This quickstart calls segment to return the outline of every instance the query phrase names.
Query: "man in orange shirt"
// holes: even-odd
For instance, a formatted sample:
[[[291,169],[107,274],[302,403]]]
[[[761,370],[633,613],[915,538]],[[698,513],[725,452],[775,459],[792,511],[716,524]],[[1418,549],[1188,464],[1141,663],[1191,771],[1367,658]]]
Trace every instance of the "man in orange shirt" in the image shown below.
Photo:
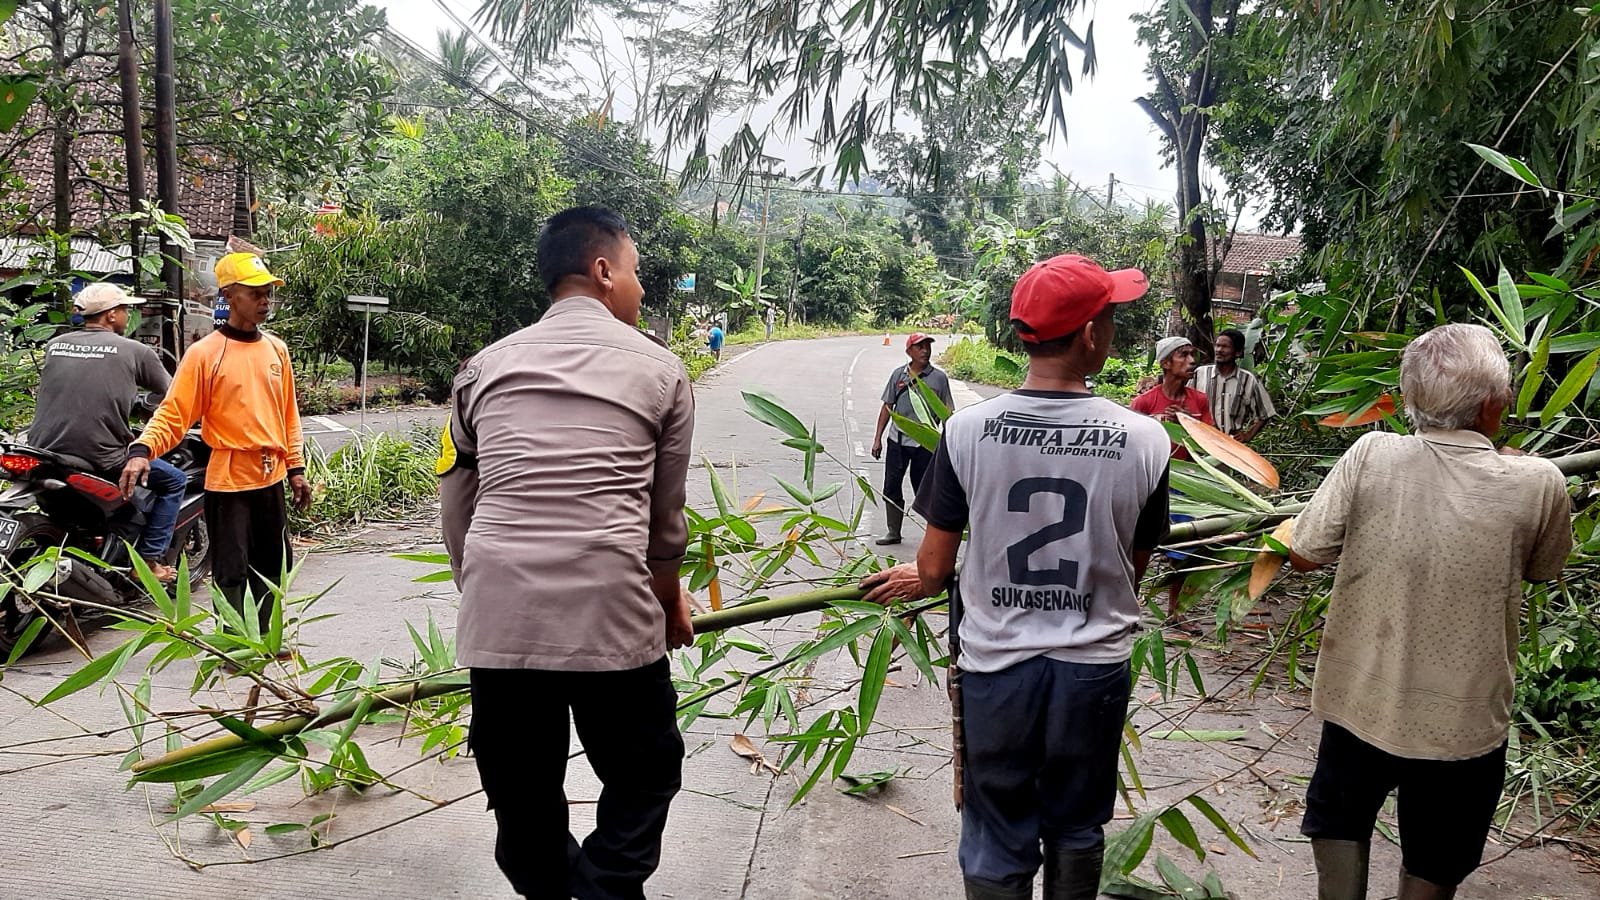
[[[286,479],[296,508],[308,509],[313,495],[304,474],[303,439],[289,354],[283,341],[259,329],[270,313],[274,286],[283,284],[254,253],[231,253],[218,260],[215,270],[219,287],[230,305],[228,322],[190,347],[182,359],[165,399],[131,449],[120,483],[126,497],[148,477],[151,458],[172,450],[198,418],[204,440],[213,450],[206,474],[206,521],[212,544],[212,577],[228,603],[243,614],[246,586],[256,601],[263,630],[271,617],[271,592],[281,575],[292,565],[284,485]]]

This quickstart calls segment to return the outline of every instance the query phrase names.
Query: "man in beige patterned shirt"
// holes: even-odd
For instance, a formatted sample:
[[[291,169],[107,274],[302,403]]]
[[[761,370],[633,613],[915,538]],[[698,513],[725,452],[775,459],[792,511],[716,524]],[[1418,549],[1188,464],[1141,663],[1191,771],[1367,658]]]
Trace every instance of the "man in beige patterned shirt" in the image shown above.
[[[1547,460],[1496,452],[1493,441],[1510,400],[1510,373],[1505,353],[1489,329],[1451,323],[1414,339],[1402,356],[1401,387],[1415,434],[1368,433],[1342,457],[1295,524],[1291,561],[1299,571],[1338,562],[1315,678],[1312,707],[1325,722],[1301,831],[1312,838],[1321,900],[1357,900],[1366,896],[1368,848],[1377,813],[1390,791],[1397,788],[1403,855],[1399,900],[1447,900],[1478,863],[1502,791],[1524,582],[1556,579],[1571,547],[1570,507],[1563,474]]]

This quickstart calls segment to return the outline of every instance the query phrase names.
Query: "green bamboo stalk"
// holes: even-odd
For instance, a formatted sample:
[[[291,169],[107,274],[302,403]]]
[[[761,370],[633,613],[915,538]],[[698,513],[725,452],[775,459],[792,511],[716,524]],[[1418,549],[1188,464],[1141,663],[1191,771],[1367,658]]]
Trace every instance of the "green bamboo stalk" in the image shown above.
[[[364,701],[371,699],[370,708],[401,707],[427,699],[467,690],[468,683],[464,675],[457,674],[425,679],[372,694],[359,694],[338,704],[319,716],[296,716],[260,726],[256,730],[269,739],[281,739],[304,731],[313,726],[322,727],[351,719]],[[152,759],[141,760],[133,765],[132,771],[135,775],[214,754],[242,748],[254,743],[230,732],[224,735],[198,742]]]
[[[697,635],[803,613],[821,610],[836,602],[861,600],[865,592],[855,586],[814,590],[762,601],[747,602],[729,606],[719,610],[692,617],[691,622]]]

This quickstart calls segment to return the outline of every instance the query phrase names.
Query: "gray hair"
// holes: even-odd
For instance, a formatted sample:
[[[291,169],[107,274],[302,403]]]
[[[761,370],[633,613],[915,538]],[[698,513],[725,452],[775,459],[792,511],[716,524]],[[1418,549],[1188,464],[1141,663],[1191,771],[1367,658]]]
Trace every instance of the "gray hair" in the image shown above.
[[[1500,342],[1489,329],[1480,325],[1455,323],[1440,326],[1411,341],[1403,352],[1400,374],[1400,383],[1406,414],[1416,428],[1470,429],[1477,421],[1480,406],[1488,399],[1510,399],[1510,365]]]

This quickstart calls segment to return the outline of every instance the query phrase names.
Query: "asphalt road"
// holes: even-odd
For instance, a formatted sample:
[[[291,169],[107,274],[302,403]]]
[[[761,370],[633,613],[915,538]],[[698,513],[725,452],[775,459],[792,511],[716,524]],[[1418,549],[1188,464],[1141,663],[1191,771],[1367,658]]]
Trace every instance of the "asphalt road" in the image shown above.
[[[253,843],[245,850],[209,822],[157,829],[171,791],[128,789],[116,762],[128,745],[115,692],[85,691],[43,710],[30,705],[82,662],[59,649],[31,657],[0,680],[0,897],[45,900],[134,896],[149,898],[511,898],[493,862],[493,826],[469,758],[410,765],[391,786],[305,797],[294,780],[262,791],[229,816],[249,823]],[[745,731],[771,759],[784,752],[742,719],[702,718],[687,731],[684,791],[674,805],[660,870],[648,887],[651,898],[955,898],[961,896],[955,849],[960,824],[951,803],[948,708],[943,689],[908,669],[892,671],[874,732],[855,757],[852,772],[895,770],[901,774],[880,794],[857,798],[821,784],[802,804],[789,804],[798,781],[756,772],[728,746],[733,735]],[[1316,896],[1310,853],[1297,834],[1298,808],[1316,740],[1303,692],[1266,687],[1255,699],[1242,696],[1242,684],[1201,704],[1187,695],[1165,701],[1143,681],[1138,724],[1147,731],[1171,714],[1190,712],[1189,729],[1240,729],[1243,739],[1223,744],[1146,740],[1136,759],[1149,799],[1135,799],[1142,811],[1201,789],[1229,821],[1241,824],[1260,859],[1232,851],[1196,816],[1211,864],[1240,900],[1294,900]],[[818,464],[817,482],[880,481],[881,464],[867,457],[883,382],[905,355],[900,335],[886,348],[878,337],[773,344],[733,353],[697,386],[697,467],[691,472],[690,505],[713,508],[708,473],[713,467],[742,506],[782,496],[775,477],[799,481],[799,453],[779,446],[779,434],[746,414],[741,391],[764,389],[816,430],[827,451]],[[324,592],[315,612],[336,614],[305,628],[300,643],[309,659],[411,660],[410,624],[425,632],[429,618],[447,632],[453,627],[457,598],[450,586],[414,583],[429,567],[395,559],[392,554],[438,546],[437,523],[426,520],[410,527],[373,529],[307,552],[295,592]],[[1574,900],[1596,898],[1593,879],[1557,848],[1523,850],[1475,875],[1458,895],[1463,900],[1516,897]],[[270,862],[236,865],[306,848],[304,835],[268,835],[265,827],[330,814],[333,841],[385,828],[348,846]],[[391,772],[418,761],[416,743],[398,744],[398,725],[363,728],[362,746],[375,767]],[[573,827],[581,836],[591,825],[598,784],[580,757],[567,770]],[[192,669],[177,664],[153,676],[155,709],[187,709]],[[818,664],[808,689],[825,705],[831,689],[848,686],[854,666],[845,655]],[[814,615],[751,628],[780,646],[812,634]],[[308,422],[307,433],[328,447],[347,439],[359,416]],[[443,418],[439,409],[368,414],[368,427],[405,430],[411,421]],[[1391,885],[1399,851],[1382,841],[1374,843],[1374,884]],[[1157,835],[1155,848],[1195,875],[1202,868],[1166,835]],[[1210,684],[1227,682],[1226,657],[1203,662]],[[244,692],[237,679],[210,703],[237,706]],[[846,515],[858,497],[846,487],[830,503]],[[103,653],[122,636],[101,630],[90,644]],[[915,528],[894,555],[906,559],[916,548]],[[865,517],[857,553],[877,528]],[[71,742],[31,743],[73,734]],[[957,403],[978,399],[963,387]],[[105,753],[77,759],[60,753]]]

